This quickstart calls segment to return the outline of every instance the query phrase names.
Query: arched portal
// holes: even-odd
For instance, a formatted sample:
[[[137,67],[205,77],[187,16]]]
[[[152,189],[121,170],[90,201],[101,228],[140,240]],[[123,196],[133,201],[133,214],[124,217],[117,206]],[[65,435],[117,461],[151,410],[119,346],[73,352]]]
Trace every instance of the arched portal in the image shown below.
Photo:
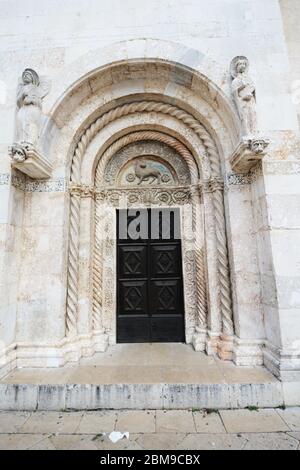
[[[82,187],[82,163],[88,148],[98,136],[104,135],[101,150],[97,149],[93,161],[93,170],[97,175],[92,189],[96,202],[96,231],[94,256],[96,260],[114,258],[107,254],[102,256],[97,250],[98,245],[97,234],[97,220],[102,220],[98,207],[99,198],[107,200],[102,194],[108,174],[102,180],[100,175],[104,175],[106,166],[117,152],[130,143],[142,140],[151,140],[157,143],[164,143],[179,153],[186,166],[186,180],[189,173],[190,183],[180,189],[187,207],[191,208],[190,227],[196,233],[193,249],[183,251],[184,266],[195,266],[195,275],[192,283],[196,294],[192,302],[197,311],[196,315],[186,315],[187,319],[194,316],[193,322],[188,320],[186,339],[189,342],[193,341],[197,349],[209,349],[207,342],[207,317],[206,272],[208,268],[204,263],[206,251],[204,245],[205,218],[200,203],[203,198],[203,193],[207,194],[207,204],[211,205],[215,236],[213,257],[216,265],[217,293],[211,293],[211,298],[217,295],[219,322],[220,330],[217,334],[219,350],[222,351],[222,345],[226,343],[226,351],[223,357],[231,357],[231,346],[234,329],[232,315],[230,282],[223,197],[223,180],[218,148],[206,127],[192,114],[179,106],[159,100],[159,96],[154,100],[152,95],[144,92],[143,96],[128,96],[114,102],[115,106],[96,118],[84,131],[77,143],[72,158],[70,180],[71,195],[70,208],[70,237],[67,305],[67,335],[74,336],[77,331],[77,284],[80,273],[78,258],[79,246],[80,206]],[[93,293],[93,328],[100,333],[106,335],[112,331],[112,326],[103,326],[104,298],[108,290],[102,283],[103,271],[97,263],[93,263],[94,288]],[[164,194],[161,201],[153,199],[153,195],[148,196],[153,204],[161,203],[164,197],[174,202],[174,194],[181,194],[177,191],[171,194],[169,189],[169,195]],[[105,280],[110,279],[110,286],[116,271],[116,263],[112,260],[111,276],[105,275]],[[196,149],[187,137],[189,132],[197,142]],[[139,203],[146,207],[149,202],[142,198]],[[171,129],[165,123],[169,118],[172,122]],[[114,198],[120,189],[114,187]],[[203,221],[197,223],[197,212]],[[113,233],[114,220],[108,232]],[[111,298],[112,312],[116,303]],[[118,133],[112,130],[120,125]],[[191,289],[185,288],[185,292],[191,293]],[[109,245],[116,251],[111,240]],[[220,332],[224,341],[219,341]],[[189,299],[185,297],[186,305]],[[135,120],[139,123],[132,125]]]
[[[156,41],[134,41],[91,53],[79,63],[69,66],[54,84],[53,90],[45,100],[45,108],[48,118],[41,137],[43,147],[53,166],[53,179],[59,179],[61,193],[55,196],[55,210],[59,212],[61,227],[54,235],[61,238],[53,246],[56,255],[61,254],[53,269],[53,283],[59,283],[60,293],[57,303],[38,330],[41,340],[34,350],[35,358],[46,349],[57,365],[104,349],[116,340],[116,237],[103,239],[103,206],[109,214],[106,233],[113,234],[116,227],[116,211],[125,203],[133,208],[175,208],[180,210],[184,311],[185,319],[184,340],[193,344],[196,350],[205,350],[209,353],[216,352],[224,359],[232,359],[236,331],[248,339],[247,322],[239,322],[239,316],[245,313],[237,306],[235,290],[230,278],[233,254],[238,254],[241,247],[238,242],[229,247],[227,242],[239,235],[228,217],[228,207],[232,204],[226,191],[226,174],[230,169],[228,159],[239,139],[240,125],[230,100],[225,71],[198,52],[182,48],[178,57],[178,46],[173,44],[160,48]],[[146,168],[160,170],[160,180],[130,181],[135,171],[134,161],[146,157]],[[256,363],[261,363],[260,346],[254,342],[253,349]],[[27,312],[28,324],[36,324],[36,318],[28,305]],[[53,346],[49,351],[46,332],[52,330]],[[39,208],[40,199],[33,193],[30,200]],[[22,341],[30,343],[24,330]],[[260,322],[257,337],[262,335]],[[252,315],[259,316],[259,310]]]

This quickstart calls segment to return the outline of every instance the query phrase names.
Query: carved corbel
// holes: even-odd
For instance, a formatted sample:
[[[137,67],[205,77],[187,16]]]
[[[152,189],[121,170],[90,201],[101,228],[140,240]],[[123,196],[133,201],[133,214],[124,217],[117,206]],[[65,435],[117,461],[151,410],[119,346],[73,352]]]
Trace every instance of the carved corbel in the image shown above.
[[[267,152],[267,148],[270,142],[268,139],[261,137],[256,137],[248,138],[248,137],[242,139],[233,153],[230,159],[230,163],[234,171],[238,173],[246,173],[254,166],[261,161],[264,156]]]
[[[9,147],[9,154],[11,158],[11,163],[12,167],[17,169],[27,175],[31,178],[36,179],[48,179],[51,175],[53,169],[51,163],[44,157],[41,154],[35,147],[28,143],[17,143]]]

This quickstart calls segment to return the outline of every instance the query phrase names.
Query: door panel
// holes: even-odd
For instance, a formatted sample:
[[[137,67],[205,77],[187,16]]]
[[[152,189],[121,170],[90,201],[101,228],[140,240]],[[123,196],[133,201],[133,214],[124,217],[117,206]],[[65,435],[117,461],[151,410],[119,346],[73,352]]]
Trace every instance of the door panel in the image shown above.
[[[184,341],[184,315],[181,256],[180,223],[179,209],[147,209],[137,210],[132,209],[128,210],[119,210],[117,216],[118,249],[117,258],[117,342],[177,342]]]
[[[135,280],[133,281],[120,281],[119,285],[120,289],[120,295],[119,299],[120,303],[120,311],[119,315],[126,314],[134,314],[147,315],[148,308],[147,307],[147,281]]]
[[[147,245],[136,246],[136,245],[125,246],[119,245],[119,255],[120,259],[119,266],[119,274],[120,278],[125,278],[135,277],[133,278],[142,277],[147,277],[148,270],[147,255]]]
[[[166,244],[152,245],[151,248],[151,276],[155,277],[174,276],[180,276],[181,267],[180,252],[180,245],[177,243],[173,245]]]

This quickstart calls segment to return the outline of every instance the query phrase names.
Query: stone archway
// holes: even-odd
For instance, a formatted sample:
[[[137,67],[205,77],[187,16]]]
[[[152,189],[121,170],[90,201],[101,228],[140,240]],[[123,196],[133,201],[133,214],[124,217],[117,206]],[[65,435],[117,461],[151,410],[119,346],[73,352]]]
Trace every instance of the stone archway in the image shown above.
[[[77,311],[76,298],[76,284],[78,280],[78,247],[80,219],[80,202],[82,189],[81,180],[81,163],[87,148],[93,138],[98,134],[110,123],[132,114],[143,113],[158,113],[171,116],[193,131],[204,146],[209,162],[209,177],[200,181],[197,166],[191,153],[184,145],[170,136],[163,137],[173,147],[179,149],[189,168],[192,184],[201,184],[201,191],[206,194],[205,199],[211,199],[214,214],[214,221],[216,240],[216,251],[214,255],[216,259],[218,272],[218,299],[220,303],[222,330],[222,337],[215,342],[206,343],[206,320],[205,313],[200,311],[206,305],[204,271],[202,259],[204,255],[199,246],[195,256],[199,277],[203,280],[199,283],[196,282],[198,298],[197,302],[200,323],[194,329],[193,339],[196,349],[218,350],[221,357],[225,359],[231,358],[233,335],[233,325],[231,305],[231,288],[230,283],[223,196],[223,182],[218,151],[213,139],[200,122],[190,114],[175,106],[158,102],[144,100],[121,105],[105,113],[94,121],[83,134],[76,147],[72,161],[71,171],[70,230],[69,266],[68,277],[67,312],[67,332],[70,337],[76,334]],[[136,134],[132,133],[107,145],[105,151],[97,157],[99,161],[96,177],[97,182],[97,173],[101,174],[109,158],[118,150],[128,143],[128,139],[135,139]],[[100,303],[97,294],[93,297],[93,329],[103,335],[100,319]],[[163,138],[158,134],[152,137],[159,141]],[[193,198],[196,199],[200,196],[194,192]],[[148,138],[144,134],[142,138]],[[198,157],[198,163],[202,160]]]

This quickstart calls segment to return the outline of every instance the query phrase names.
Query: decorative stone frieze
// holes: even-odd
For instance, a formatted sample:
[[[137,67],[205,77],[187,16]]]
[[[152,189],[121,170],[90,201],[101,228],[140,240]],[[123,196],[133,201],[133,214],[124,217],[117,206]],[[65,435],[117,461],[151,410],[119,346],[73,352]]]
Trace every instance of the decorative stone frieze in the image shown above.
[[[171,205],[178,204],[180,205],[189,203],[191,196],[191,192],[190,188],[183,187],[167,188],[162,189],[158,188],[143,188],[127,189],[113,189],[97,190],[95,191],[96,199],[106,200],[113,205],[119,205],[121,200],[129,206],[136,204],[164,204]]]
[[[262,160],[267,151],[267,148],[270,143],[268,139],[261,137],[244,137],[238,145],[236,149],[233,153],[230,159],[230,163],[233,170],[238,173],[247,173],[253,167]]]

